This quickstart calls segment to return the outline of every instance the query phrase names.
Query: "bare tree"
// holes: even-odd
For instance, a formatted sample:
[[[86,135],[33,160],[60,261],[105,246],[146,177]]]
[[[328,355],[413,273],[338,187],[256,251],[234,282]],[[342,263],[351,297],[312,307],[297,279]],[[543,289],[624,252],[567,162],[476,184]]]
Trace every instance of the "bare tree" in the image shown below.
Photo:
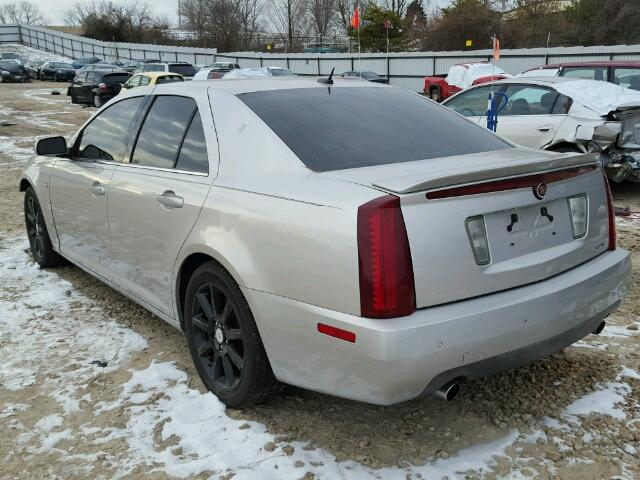
[[[272,23],[277,33],[281,34],[287,45],[287,49],[291,50],[297,48],[297,38],[305,33],[305,27],[308,22],[308,13],[306,0],[275,0],[268,13]]]
[[[386,9],[392,11],[396,13],[402,17],[406,10],[407,4],[407,0],[385,0],[384,5]]]
[[[309,9],[310,17],[314,31],[321,39],[325,37],[334,18],[335,12],[335,0],[309,0]]]
[[[20,1],[18,2],[12,2],[5,5],[0,5],[0,23],[25,24],[41,24],[45,22],[45,18],[37,5],[28,1]]]

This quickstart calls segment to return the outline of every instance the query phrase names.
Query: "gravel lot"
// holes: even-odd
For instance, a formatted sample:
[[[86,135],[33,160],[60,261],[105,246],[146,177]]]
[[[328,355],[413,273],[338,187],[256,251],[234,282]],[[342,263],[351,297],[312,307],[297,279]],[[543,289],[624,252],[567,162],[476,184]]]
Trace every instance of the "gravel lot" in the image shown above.
[[[390,407],[375,407],[287,387],[273,403],[243,411],[227,410],[203,388],[191,364],[186,343],[181,333],[73,266],[47,271],[40,270],[30,259],[23,225],[22,194],[16,191],[22,163],[30,156],[34,138],[61,133],[70,136],[95,110],[68,103],[65,83],[0,84],[0,120],[16,124],[0,127],[0,432],[0,479],[66,478],[207,478],[284,478],[289,479],[386,478],[562,478],[573,479],[640,478],[640,353],[638,349],[640,318],[640,216],[618,219],[619,243],[634,253],[634,287],[622,308],[609,318],[604,334],[590,337],[550,358],[498,376],[468,383],[453,403],[425,398]],[[614,187],[615,204],[640,212],[640,185],[625,184]],[[60,90],[62,96],[51,96],[52,89]]]

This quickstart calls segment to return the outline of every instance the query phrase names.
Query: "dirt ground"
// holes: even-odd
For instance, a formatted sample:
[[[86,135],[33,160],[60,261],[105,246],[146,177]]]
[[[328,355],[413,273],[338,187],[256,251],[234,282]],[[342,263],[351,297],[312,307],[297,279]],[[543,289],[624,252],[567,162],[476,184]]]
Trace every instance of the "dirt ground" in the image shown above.
[[[185,440],[187,434],[170,428],[184,412],[166,407],[171,398],[208,399],[189,358],[184,335],[72,265],[41,273],[25,253],[22,206],[23,196],[17,189],[22,164],[29,157],[35,137],[59,134],[70,135],[96,110],[68,103],[65,83],[0,84],[0,120],[16,124],[0,128],[0,300],[12,315],[0,320],[0,362],[10,374],[0,378],[0,479],[67,478],[275,478],[558,478],[575,479],[640,478],[640,358],[638,328],[640,316],[640,216],[618,220],[619,244],[633,253],[633,288],[621,309],[609,318],[605,335],[591,336],[551,358],[493,377],[470,382],[453,403],[427,397],[386,408],[343,400],[289,387],[272,403],[242,411],[220,412],[211,428],[224,425],[219,434],[203,432],[197,437],[203,444],[230,441],[242,432],[237,448],[256,453],[255,459],[210,461],[214,454]],[[640,212],[640,185],[614,185],[615,204]],[[166,389],[149,387],[136,375],[150,375],[169,363],[181,374],[166,382]]]

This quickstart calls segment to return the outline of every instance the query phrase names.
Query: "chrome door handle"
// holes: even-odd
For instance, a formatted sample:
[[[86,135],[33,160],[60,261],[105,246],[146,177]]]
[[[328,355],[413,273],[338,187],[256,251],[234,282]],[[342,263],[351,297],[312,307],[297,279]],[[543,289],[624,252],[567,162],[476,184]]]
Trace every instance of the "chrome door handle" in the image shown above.
[[[538,127],[538,129],[541,132],[546,132],[550,131],[553,127],[549,125],[545,125]]]
[[[184,204],[184,200],[182,197],[176,196],[174,192],[170,190],[168,190],[159,195],[156,197],[156,201],[164,207],[169,209],[178,208],[182,208]]]
[[[101,185],[100,183],[96,181],[89,188],[90,193],[96,196],[98,196],[105,195],[107,190],[105,186]]]

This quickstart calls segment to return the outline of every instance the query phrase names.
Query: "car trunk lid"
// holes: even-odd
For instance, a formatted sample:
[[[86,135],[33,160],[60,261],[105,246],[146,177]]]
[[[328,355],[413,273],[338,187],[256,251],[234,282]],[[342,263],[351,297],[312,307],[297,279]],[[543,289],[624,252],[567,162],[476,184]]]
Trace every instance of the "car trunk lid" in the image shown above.
[[[608,249],[608,213],[606,192],[602,174],[597,165],[597,157],[589,155],[560,155],[525,149],[506,150],[424,161],[330,172],[344,180],[369,186],[400,197],[410,247],[414,273],[417,308],[426,307],[474,297],[543,280],[583,263]],[[472,229],[479,225],[484,227],[488,260],[479,259],[475,242],[478,232]],[[585,234],[575,235],[576,221],[581,207],[586,211]]]

